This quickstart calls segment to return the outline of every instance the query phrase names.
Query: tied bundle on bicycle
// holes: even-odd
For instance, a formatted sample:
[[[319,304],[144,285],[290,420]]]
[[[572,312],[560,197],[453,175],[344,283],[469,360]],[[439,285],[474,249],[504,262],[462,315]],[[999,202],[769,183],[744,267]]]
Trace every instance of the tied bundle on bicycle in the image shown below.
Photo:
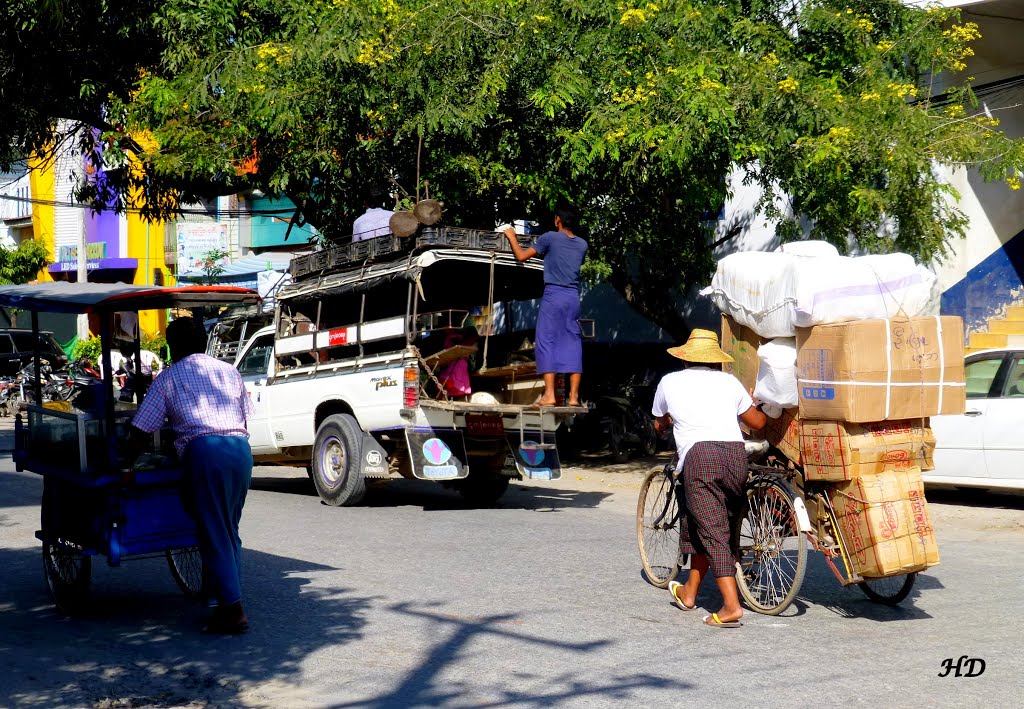
[[[44,574],[58,611],[69,614],[81,609],[89,591],[92,557],[104,556],[110,566],[118,566],[126,559],[165,555],[175,581],[186,595],[196,596],[202,591],[202,562],[197,546],[197,525],[183,505],[180,488],[183,472],[174,452],[171,428],[157,432],[139,457],[132,458],[137,448],[129,439],[130,422],[144,396],[144,386],[133,389],[134,403],[115,395],[111,354],[113,347],[132,351],[136,371],[142,371],[138,329],[133,343],[115,342],[114,317],[120,313],[177,308],[195,309],[232,303],[256,303],[259,296],[252,290],[223,286],[196,286],[172,288],[110,284],[56,282],[29,286],[0,286],[0,305],[31,311],[33,331],[39,332],[39,311],[92,315],[100,326],[102,382],[89,397],[79,396],[56,408],[42,396],[43,378],[37,375],[31,383],[36,396],[27,406],[27,423],[20,414],[16,417],[14,461],[18,470],[27,470],[44,476],[40,530],[35,534],[42,542]],[[34,354],[35,372],[42,372],[38,344]]]
[[[939,563],[938,549],[924,494],[921,471],[931,469],[935,440],[928,423],[931,415],[964,413],[966,403],[963,362],[963,326],[960,318],[924,315],[935,277],[905,254],[844,258],[823,242],[800,242],[779,253],[738,253],[721,260],[711,286],[704,290],[722,310],[722,349],[736,361],[726,366],[762,402],[769,421],[761,448],[752,457],[747,487],[747,508],[732,533],[741,558],[736,577],[742,597],[754,611],[779,614],[796,598],[805,573],[808,544],[822,553],[842,585],[858,584],[872,600],[896,605],[909,594],[918,572]],[[653,535],[642,530],[651,514],[638,510],[638,534],[648,577],[666,584],[678,571],[678,563],[649,564]],[[652,507],[643,498],[653,495],[646,482],[640,507]]]

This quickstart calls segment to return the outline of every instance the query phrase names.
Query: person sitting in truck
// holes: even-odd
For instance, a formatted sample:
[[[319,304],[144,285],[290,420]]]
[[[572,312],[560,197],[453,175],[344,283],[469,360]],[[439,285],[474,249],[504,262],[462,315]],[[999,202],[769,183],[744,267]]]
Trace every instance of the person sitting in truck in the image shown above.
[[[386,208],[387,195],[382,190],[372,190],[364,201],[365,213],[355,219],[353,226],[353,242],[369,239],[390,234],[391,232],[389,221],[394,212]]]
[[[562,204],[556,208],[554,220],[555,230],[542,234],[532,247],[524,248],[520,245],[514,229],[510,227],[503,231],[517,260],[523,262],[535,256],[543,257],[544,264],[544,292],[537,318],[535,344],[537,370],[544,379],[544,392],[534,405],[551,406],[556,405],[555,384],[556,374],[568,372],[570,389],[567,403],[571,406],[580,406],[579,391],[582,369],[582,337],[579,323],[580,313],[579,281],[581,267],[587,251],[587,242],[576,234],[580,218],[579,211],[574,205]]]
[[[167,418],[176,436],[175,447],[184,467],[184,483],[188,505],[198,522],[199,542],[205,577],[204,591],[211,594],[218,603],[203,633],[238,634],[247,632],[249,625],[241,603],[241,542],[238,531],[240,519],[251,477],[253,460],[248,440],[247,421],[254,413],[253,405],[237,370],[230,364],[206,355],[206,334],[201,324],[188,317],[173,320],[167,327],[166,338],[174,364],[155,380],[132,422],[134,428],[148,435],[161,428]]]
[[[684,361],[685,369],[665,376],[657,387],[652,412],[656,429],[660,434],[672,427],[678,455],[677,472],[681,471],[683,499],[680,503],[680,552],[692,555],[689,574],[685,584],[671,581],[669,588],[674,603],[682,610],[694,610],[701,582],[710,568],[724,601],[721,609],[704,618],[705,625],[718,628],[739,628],[743,612],[739,602],[735,571],[737,556],[730,542],[733,525],[742,508],[747,469],[746,453],[739,421],[755,430],[763,429],[768,419],[734,375],[721,371],[721,363],[733,362],[733,358],[720,349],[717,334],[708,330],[694,329],[684,345],[667,349],[668,353]]]

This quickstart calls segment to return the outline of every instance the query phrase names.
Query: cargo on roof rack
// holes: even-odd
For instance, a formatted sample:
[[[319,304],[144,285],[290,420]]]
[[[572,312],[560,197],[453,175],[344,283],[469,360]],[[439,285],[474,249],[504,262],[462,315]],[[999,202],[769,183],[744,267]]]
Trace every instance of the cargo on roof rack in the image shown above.
[[[320,275],[349,267],[359,267],[370,261],[378,262],[390,260],[417,250],[440,248],[472,249],[505,253],[511,253],[510,244],[501,232],[444,226],[421,227],[414,237],[402,238],[390,234],[360,241],[333,246],[327,249],[296,257],[290,262],[290,272],[293,279],[299,280],[315,275]],[[526,247],[532,243],[532,237],[519,235],[520,244]]]

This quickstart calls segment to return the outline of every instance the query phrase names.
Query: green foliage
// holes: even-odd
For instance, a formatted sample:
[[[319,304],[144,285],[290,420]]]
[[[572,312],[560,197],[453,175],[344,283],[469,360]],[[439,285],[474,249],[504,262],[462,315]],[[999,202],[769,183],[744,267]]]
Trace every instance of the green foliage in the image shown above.
[[[6,285],[17,284],[22,284],[35,279],[40,271],[50,262],[50,254],[46,247],[39,242],[31,239],[27,239],[20,242],[15,249],[0,248],[0,284]]]
[[[119,178],[145,187],[148,215],[174,210],[173,196],[257,188],[271,195],[287,194],[327,238],[346,236],[367,187],[396,185],[415,194],[418,177],[430,180],[432,196],[445,200],[448,221],[479,227],[529,214],[548,225],[552,204],[565,197],[581,204],[591,229],[587,274],[610,281],[633,303],[674,333],[683,329],[675,304],[679,288],[705,280],[713,264],[709,216],[724,202],[731,169],[765,190],[759,211],[777,220],[780,239],[796,238],[808,223],[815,237],[876,252],[903,250],[925,260],[942,254],[949,238],[963,233],[967,221],[934,169],[935,164],[969,166],[1015,190],[1024,160],[1024,143],[1010,139],[979,109],[963,71],[978,29],[949,9],[922,9],[897,0],[821,0],[799,4],[786,0],[452,0],[435,4],[424,0],[171,0],[125,6],[124,36],[142,36],[160,53],[109,54],[123,69],[77,80],[72,102],[102,102],[104,156]],[[104,8],[96,15],[116,24],[117,14]],[[93,37],[60,41],[92,45]],[[744,223],[726,226],[735,235]]]
[[[78,339],[72,350],[71,357],[72,360],[83,358],[95,364],[99,364],[102,352],[100,336],[93,336],[87,339]]]
[[[219,249],[213,249],[203,254],[203,261],[202,270],[204,275],[202,280],[204,285],[216,285],[226,269],[223,265],[223,261],[230,255],[229,252]]]

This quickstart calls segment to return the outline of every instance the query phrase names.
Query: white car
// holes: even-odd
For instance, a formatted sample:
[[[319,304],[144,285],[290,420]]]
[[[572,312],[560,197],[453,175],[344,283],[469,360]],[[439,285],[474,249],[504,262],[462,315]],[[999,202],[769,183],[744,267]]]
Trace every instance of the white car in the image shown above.
[[[960,486],[1024,490],[1024,349],[992,349],[971,354],[965,358],[966,390],[966,414],[931,417],[931,424],[936,438],[935,469],[922,474],[926,483]]]

